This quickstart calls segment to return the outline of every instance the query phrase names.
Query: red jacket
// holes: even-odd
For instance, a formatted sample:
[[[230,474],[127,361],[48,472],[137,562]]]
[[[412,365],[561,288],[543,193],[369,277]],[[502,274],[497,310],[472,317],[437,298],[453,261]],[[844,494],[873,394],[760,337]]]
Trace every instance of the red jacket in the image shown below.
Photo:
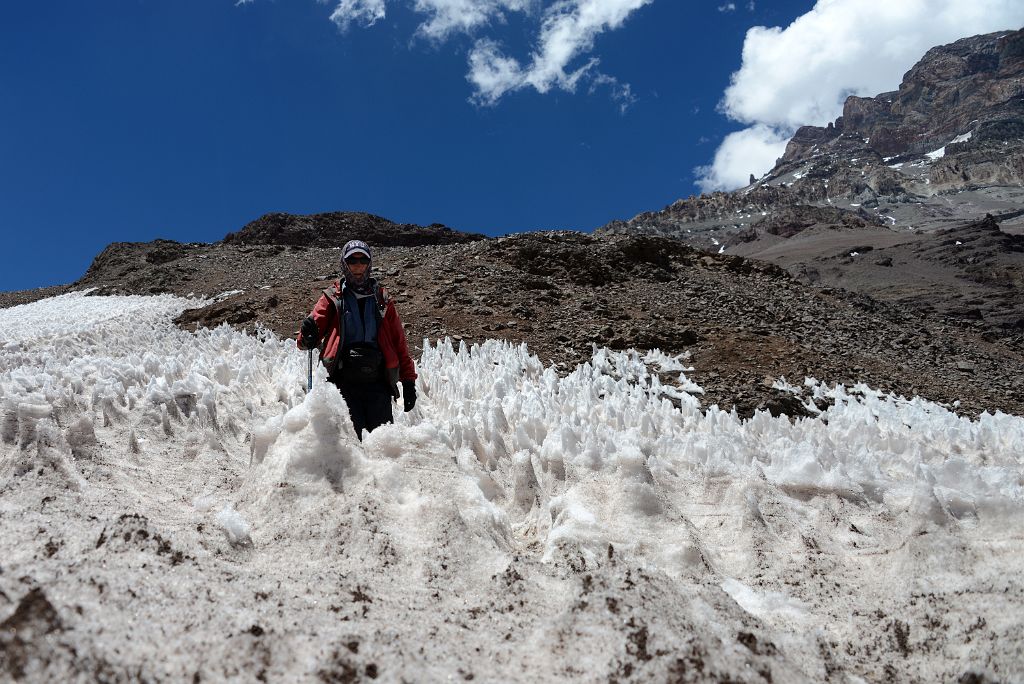
[[[414,363],[409,353],[405,332],[394,303],[387,294],[385,289],[381,287],[382,300],[386,302],[384,312],[378,331],[378,342],[389,377],[393,379],[395,375],[401,380],[415,380],[417,376]],[[336,358],[340,350],[341,341],[339,333],[338,318],[335,304],[325,290],[310,314],[319,329],[320,336],[324,343],[321,347],[321,359],[327,366],[327,361]],[[297,334],[297,344],[300,349],[307,348],[299,330]],[[341,294],[340,281],[335,281],[333,289],[340,300]]]

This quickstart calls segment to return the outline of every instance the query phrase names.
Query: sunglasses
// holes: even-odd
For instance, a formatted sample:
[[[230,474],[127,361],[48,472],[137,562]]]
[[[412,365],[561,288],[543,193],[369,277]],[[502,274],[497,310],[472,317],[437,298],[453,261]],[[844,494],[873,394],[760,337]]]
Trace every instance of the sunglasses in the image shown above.
[[[358,264],[363,264],[365,265],[370,263],[370,258],[363,256],[352,256],[345,259],[346,263],[351,265]]]

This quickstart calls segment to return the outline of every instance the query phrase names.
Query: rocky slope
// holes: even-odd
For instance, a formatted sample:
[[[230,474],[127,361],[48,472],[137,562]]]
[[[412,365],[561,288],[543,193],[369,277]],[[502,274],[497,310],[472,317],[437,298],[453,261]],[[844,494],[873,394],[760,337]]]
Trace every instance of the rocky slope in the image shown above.
[[[592,344],[689,354],[696,381],[707,389],[701,402],[735,409],[747,417],[757,408],[799,416],[801,407],[772,386],[781,376],[798,383],[808,375],[832,382],[861,382],[907,395],[917,394],[946,403],[961,401],[958,409],[971,415],[986,409],[1024,414],[1024,337],[989,337],[978,320],[955,321],[841,290],[808,286],[773,264],[730,255],[708,254],[674,239],[651,236],[615,236],[603,239],[572,232],[523,234],[451,245],[377,247],[374,269],[395,296],[415,353],[424,338],[451,337],[471,343],[494,337],[526,343],[545,360],[568,370],[590,354]],[[73,288],[94,287],[97,293],[171,293],[215,300],[183,315],[178,323],[186,327],[226,324],[254,331],[259,325],[289,337],[338,270],[338,249],[289,245],[185,244],[158,242],[109,248]]]
[[[781,265],[806,282],[844,288],[946,315],[983,321],[994,334],[1015,334],[1024,315],[1024,297],[1017,274],[1024,268],[1024,258],[1017,238],[1024,230],[1024,36],[1024,30],[972,37],[932,49],[905,76],[899,90],[871,98],[849,97],[841,117],[826,127],[806,126],[798,130],[772,171],[746,188],[680,200],[660,211],[643,213],[628,221],[615,221],[597,230],[598,234],[659,234],[678,238],[705,249],[756,257]],[[972,234],[983,221],[989,236],[986,240],[962,239],[953,233]],[[879,271],[879,261],[896,265],[899,270]]]

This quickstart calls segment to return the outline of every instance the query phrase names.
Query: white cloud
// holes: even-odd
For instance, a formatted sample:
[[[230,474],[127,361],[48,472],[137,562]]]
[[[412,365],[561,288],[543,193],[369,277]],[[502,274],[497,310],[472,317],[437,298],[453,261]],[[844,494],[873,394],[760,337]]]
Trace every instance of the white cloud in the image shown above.
[[[469,53],[467,78],[474,88],[471,100],[479,104],[495,104],[508,93],[529,87],[543,94],[555,88],[573,92],[583,77],[591,78],[596,86],[610,85],[612,97],[624,111],[635,99],[629,86],[595,70],[599,60],[594,56],[577,65],[572,65],[593,50],[595,39],[602,33],[620,28],[631,13],[654,0],[501,0],[404,0],[426,19],[417,27],[416,36],[440,43],[458,34],[474,35],[490,26],[507,22],[507,13],[515,12],[539,18],[539,31],[535,46],[528,63],[507,55],[502,45],[489,37],[479,37]],[[393,4],[400,0],[339,0],[330,17],[343,31],[355,24],[369,26],[386,17],[386,2]],[[324,3],[336,0],[317,0]]]
[[[699,177],[697,183],[703,193],[721,189],[733,189],[748,185],[750,173],[758,177],[765,171],[771,168],[784,151],[791,134],[787,131],[782,131],[763,124],[759,124],[728,135],[717,149],[712,164],[694,169]]]
[[[819,0],[813,8],[785,28],[752,27],[746,34],[740,69],[734,73],[721,103],[721,110],[731,119],[756,127],[762,126],[748,138],[765,141],[768,128],[788,137],[801,125],[823,125],[841,115],[844,99],[850,95],[870,96],[897,88],[904,73],[932,47],[972,35],[1020,27],[1024,22],[1024,3],[1014,0]],[[731,136],[722,144],[732,143],[728,154],[716,154],[715,161],[703,171],[698,183],[704,189],[729,189],[737,177],[735,171],[744,161],[747,169],[738,185],[745,185],[748,173],[760,174],[772,167],[761,146],[754,145],[747,160],[734,145],[736,139]]]
[[[338,25],[340,29],[347,30],[352,23],[359,23],[365,26],[369,26],[386,17],[385,0],[340,0],[329,18]],[[317,0],[325,5],[328,0]]]
[[[718,12],[730,12],[735,11],[736,7],[735,3],[729,2],[725,4],[717,7]]]
[[[478,93],[492,93],[491,103],[496,102],[500,97],[523,81],[523,71],[519,63],[515,59],[503,56],[499,45],[493,41],[484,39],[477,42],[469,57],[470,72],[467,77],[475,87]]]
[[[591,50],[597,36],[606,31],[620,28],[630,14],[654,0],[560,0],[544,10],[538,42],[530,63],[525,66],[515,59],[506,57],[498,44],[489,40],[479,41],[470,53],[470,71],[467,77],[475,87],[474,100],[479,103],[494,104],[506,93],[530,87],[543,94],[556,87],[570,92],[574,91],[580,79],[595,68],[599,60],[591,58],[584,64],[573,69],[569,68],[570,63]]]
[[[434,41],[443,41],[458,33],[469,33],[495,22],[501,23],[505,22],[505,12],[519,12],[530,13],[536,4],[536,0],[415,0],[414,10],[429,17],[418,27],[417,34]]]
[[[627,83],[621,83],[614,77],[603,74],[598,74],[592,79],[589,91],[592,94],[602,87],[609,87],[612,99],[619,103],[620,108],[620,112],[624,114],[636,101],[637,97],[633,94],[631,86]]]

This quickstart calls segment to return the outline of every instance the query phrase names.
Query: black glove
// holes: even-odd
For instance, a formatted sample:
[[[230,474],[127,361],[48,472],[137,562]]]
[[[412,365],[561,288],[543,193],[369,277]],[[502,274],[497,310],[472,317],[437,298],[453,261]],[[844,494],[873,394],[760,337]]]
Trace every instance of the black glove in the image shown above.
[[[315,348],[319,345],[320,339],[319,330],[316,323],[312,317],[308,317],[303,320],[300,330],[301,342],[302,349],[311,349]]]
[[[402,383],[403,388],[404,410],[405,412],[409,412],[414,408],[416,401],[416,396],[415,381],[411,380],[403,380]]]

